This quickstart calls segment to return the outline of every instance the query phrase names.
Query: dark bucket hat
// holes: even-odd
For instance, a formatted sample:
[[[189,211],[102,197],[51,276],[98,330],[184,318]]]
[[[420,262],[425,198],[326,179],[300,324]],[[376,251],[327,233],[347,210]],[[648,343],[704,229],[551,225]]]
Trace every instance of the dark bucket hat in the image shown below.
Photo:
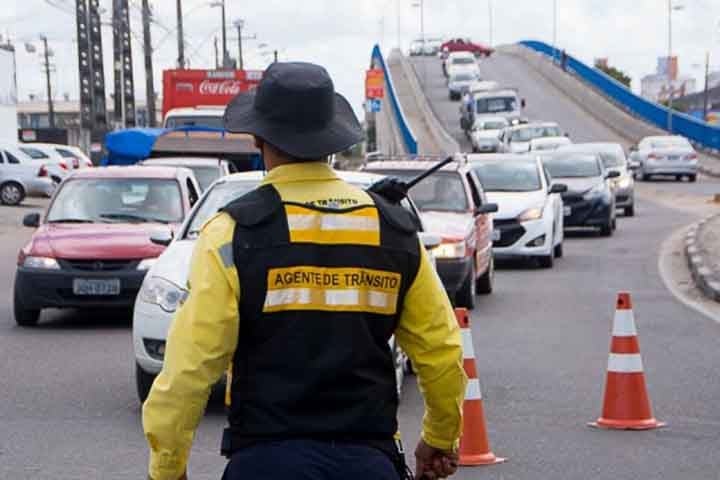
[[[360,142],[362,138],[362,129],[350,105],[344,97],[336,93],[330,76],[323,67],[311,63],[289,62],[272,64],[265,72],[263,78],[255,91],[240,94],[231,101],[226,110],[224,118],[225,127],[229,132],[255,135],[284,152],[300,159],[312,159],[324,157],[344,150]]]

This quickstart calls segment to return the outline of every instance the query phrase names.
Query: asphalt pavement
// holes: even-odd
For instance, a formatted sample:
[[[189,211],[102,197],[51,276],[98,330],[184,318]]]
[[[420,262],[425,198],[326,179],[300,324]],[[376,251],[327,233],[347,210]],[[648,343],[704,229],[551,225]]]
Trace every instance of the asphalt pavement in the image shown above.
[[[455,479],[719,479],[720,453],[720,324],[677,301],[667,290],[658,271],[658,252],[666,237],[703,215],[706,195],[720,190],[718,182],[703,177],[698,184],[659,182],[643,184],[637,218],[621,218],[615,237],[603,238],[590,234],[573,234],[566,240],[565,255],[551,271],[516,262],[500,265],[494,294],[480,298],[471,320],[491,444],[496,454],[509,457],[508,463],[489,467],[463,468]],[[0,384],[0,479],[145,479],[147,450],[140,423],[140,408],[135,391],[130,316],[124,313],[46,311],[38,328],[16,328],[12,315],[12,285],[17,252],[32,232],[14,225],[30,208],[0,208],[0,355],[3,367]],[[657,418],[669,422],[667,429],[645,432],[598,431],[585,426],[600,414],[615,296],[621,290],[632,292],[649,392]],[[498,56],[483,63],[483,72],[522,90],[531,118],[555,119],[568,129],[574,140],[612,139],[605,127],[568,103],[555,90],[532,85],[534,77],[511,59]],[[218,452],[225,419],[220,396],[214,398],[197,434],[190,465],[190,479],[219,479],[225,462]],[[400,414],[401,429],[409,452],[415,446],[423,413],[422,402],[411,376],[406,383]],[[438,86],[430,95],[436,110],[447,112],[444,121],[457,123],[457,107]],[[439,63],[433,58],[428,65],[433,85],[443,84]]]

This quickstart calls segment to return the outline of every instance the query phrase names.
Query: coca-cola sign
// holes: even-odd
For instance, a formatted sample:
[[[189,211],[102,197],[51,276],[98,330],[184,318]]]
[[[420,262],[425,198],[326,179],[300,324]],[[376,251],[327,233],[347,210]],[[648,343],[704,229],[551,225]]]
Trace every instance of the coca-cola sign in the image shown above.
[[[224,96],[233,96],[242,92],[242,83],[238,80],[213,81],[209,80],[205,80],[200,83],[199,90],[199,95],[210,95],[215,96],[219,95]]]

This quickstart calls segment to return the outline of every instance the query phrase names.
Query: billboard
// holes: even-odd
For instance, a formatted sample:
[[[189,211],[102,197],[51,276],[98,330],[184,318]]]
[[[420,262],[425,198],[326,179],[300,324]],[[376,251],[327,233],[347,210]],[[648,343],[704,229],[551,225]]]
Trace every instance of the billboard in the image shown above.
[[[18,126],[17,123],[17,96],[15,78],[15,69],[13,52],[0,48],[0,138],[5,139],[16,139]]]

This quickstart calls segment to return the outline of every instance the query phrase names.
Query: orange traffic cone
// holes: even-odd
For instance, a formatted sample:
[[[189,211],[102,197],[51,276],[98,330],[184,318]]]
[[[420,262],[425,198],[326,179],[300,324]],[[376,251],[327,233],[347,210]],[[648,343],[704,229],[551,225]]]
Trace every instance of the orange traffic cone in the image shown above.
[[[609,356],[602,415],[598,420],[590,425],[596,427],[612,429],[643,430],[659,428],[666,424],[653,418],[649,398],[646,388],[643,367],[630,295],[629,293],[619,293],[613,325],[611,347]]]
[[[471,331],[469,327],[469,320],[468,311],[463,308],[456,308],[455,312],[458,323],[461,329],[462,339],[464,369],[468,378],[463,409],[463,431],[460,439],[459,458],[459,464],[466,466],[489,465],[503,462],[507,459],[498,457],[490,450],[485,421],[481,390],[478,378]]]

